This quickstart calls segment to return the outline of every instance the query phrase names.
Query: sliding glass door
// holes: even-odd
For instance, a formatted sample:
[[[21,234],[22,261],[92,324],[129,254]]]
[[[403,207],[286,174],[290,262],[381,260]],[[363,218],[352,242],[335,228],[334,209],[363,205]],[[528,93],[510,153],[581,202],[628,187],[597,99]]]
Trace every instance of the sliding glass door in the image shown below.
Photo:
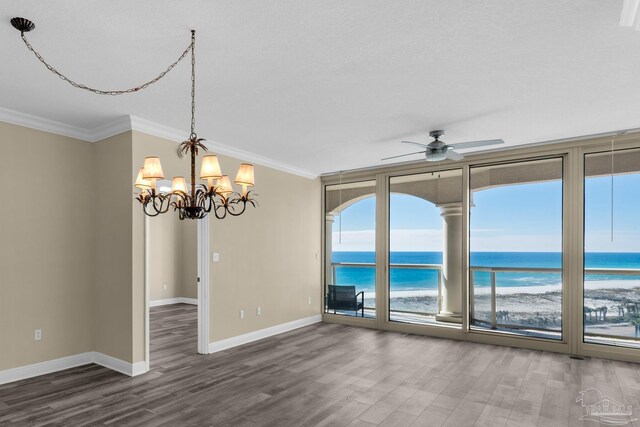
[[[563,158],[542,159],[470,168],[470,234],[469,238],[470,256],[470,324],[472,329],[558,340],[562,338],[562,314],[563,282],[562,265],[563,237]]]
[[[640,217],[640,149],[589,154],[585,156],[584,201],[584,279],[583,308],[584,342],[640,348],[640,229],[638,221]]]
[[[389,321],[461,327],[463,274],[462,269],[462,170],[454,170],[389,177]]]
[[[325,313],[357,317],[376,318],[376,248],[375,244],[376,214],[376,180],[325,186]]]

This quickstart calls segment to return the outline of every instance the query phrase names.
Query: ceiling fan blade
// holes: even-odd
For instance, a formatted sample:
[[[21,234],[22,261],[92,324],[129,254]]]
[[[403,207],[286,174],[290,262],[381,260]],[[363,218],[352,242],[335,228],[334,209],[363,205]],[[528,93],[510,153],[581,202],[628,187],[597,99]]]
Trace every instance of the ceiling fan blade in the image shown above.
[[[421,151],[417,152],[410,153],[394,156],[393,156],[381,159],[382,161],[402,157],[418,154],[422,153],[426,153],[426,151]]]
[[[501,139],[496,139],[492,140],[486,140],[466,142],[450,144],[447,145],[456,149],[463,149],[481,147],[493,145],[503,144],[505,142]]]
[[[414,145],[425,148],[429,145],[425,144],[409,141],[401,141],[402,143]]]
[[[446,158],[455,161],[463,160],[464,156],[450,149],[446,151]]]

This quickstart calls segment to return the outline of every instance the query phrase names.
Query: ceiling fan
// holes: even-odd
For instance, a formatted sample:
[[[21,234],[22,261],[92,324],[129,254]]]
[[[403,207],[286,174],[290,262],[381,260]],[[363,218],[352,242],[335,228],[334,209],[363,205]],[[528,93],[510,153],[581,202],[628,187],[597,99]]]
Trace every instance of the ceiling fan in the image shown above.
[[[462,155],[452,150],[455,149],[461,149],[474,148],[500,144],[505,142],[501,139],[475,141],[458,143],[448,145],[438,139],[444,135],[444,130],[435,130],[429,132],[429,136],[435,140],[428,144],[418,143],[410,141],[401,141],[402,143],[414,145],[424,148],[421,151],[394,156],[381,159],[382,161],[407,156],[424,153],[427,161],[441,161],[447,159],[456,161],[464,159]]]

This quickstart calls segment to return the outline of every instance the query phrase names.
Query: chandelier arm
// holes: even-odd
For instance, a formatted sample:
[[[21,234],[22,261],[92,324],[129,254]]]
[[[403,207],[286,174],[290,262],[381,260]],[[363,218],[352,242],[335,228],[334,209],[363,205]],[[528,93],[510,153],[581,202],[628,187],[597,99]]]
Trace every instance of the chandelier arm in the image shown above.
[[[222,204],[214,204],[214,208],[213,210],[214,214],[217,219],[224,219],[226,216],[228,212],[226,203]],[[221,215],[219,212],[220,210],[222,213]]]
[[[199,202],[204,210],[204,211],[208,213],[211,212],[213,206],[215,206],[215,199],[213,195],[208,192],[204,193],[205,192],[201,192],[200,195]]]
[[[230,201],[229,206],[228,213],[233,216],[238,216],[244,213],[246,209],[247,203],[247,199],[241,196],[238,198],[236,198]],[[242,208],[238,213],[235,209],[235,206],[241,205],[239,204],[242,204]]]
[[[144,205],[143,209],[145,214],[146,215],[150,217],[155,217],[161,214],[162,213],[157,211],[149,212],[147,209],[147,205]]]
[[[168,209],[162,209],[162,202],[159,209],[156,203],[156,199],[159,197],[155,195],[150,195],[152,196],[147,197],[145,202],[143,204],[143,209],[145,214],[151,217],[154,217],[167,212]],[[153,209],[151,212],[147,209],[150,205]]]
[[[154,209],[158,211],[160,213],[165,213],[169,211],[171,200],[171,194],[165,195],[159,194],[161,195],[156,195],[153,199]],[[156,200],[159,200],[160,204],[160,205],[159,209],[156,205]],[[165,205],[165,201],[166,203],[167,201],[166,206]]]
[[[238,212],[231,210],[228,211],[230,215],[235,216],[239,216],[245,212],[246,208],[246,203],[243,203],[243,207],[241,211]]]
[[[94,88],[74,81],[69,78],[60,72],[54,67],[45,61],[45,60],[32,46],[28,41],[23,30],[21,32],[21,37],[26,46],[47,69],[72,86],[76,88],[89,91],[99,95],[110,95],[115,96],[125,94],[134,93],[147,88],[161,79],[177,65],[181,61],[182,61],[193,47],[194,40],[193,35],[191,42],[176,61],[169,65],[167,68],[154,78],[142,84],[129,89],[119,90],[106,90]]]
[[[170,202],[170,205],[174,206],[174,210],[177,210],[186,205],[186,195],[182,193],[174,193],[175,197],[176,195],[176,200]],[[180,202],[182,202],[182,206],[181,207]]]

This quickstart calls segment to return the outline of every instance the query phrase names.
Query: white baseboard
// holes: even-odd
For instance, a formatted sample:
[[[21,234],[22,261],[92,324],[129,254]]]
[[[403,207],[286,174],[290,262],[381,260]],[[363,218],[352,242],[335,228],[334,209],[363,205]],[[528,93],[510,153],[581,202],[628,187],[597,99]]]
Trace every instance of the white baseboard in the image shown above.
[[[94,363],[132,377],[142,374],[148,371],[147,363],[143,361],[144,362],[131,363],[123,361],[114,357],[97,352],[93,352],[94,357],[92,362]]]
[[[149,366],[147,362],[145,361],[140,361],[142,362],[137,362],[132,364],[132,372],[131,376],[133,377],[144,374],[145,373],[149,371]]]
[[[198,299],[181,297],[173,298],[155,300],[149,301],[149,307],[152,307],[168,305],[181,303],[185,304],[198,305]]]
[[[0,384],[4,384],[29,378],[88,364],[93,362],[93,351],[74,355],[52,360],[6,370],[0,372]]]
[[[0,384],[4,384],[68,369],[93,363],[100,365],[107,368],[129,376],[135,376],[148,372],[148,366],[146,362],[129,363],[105,354],[97,352],[87,352],[79,354],[11,369],[0,371]]]
[[[322,315],[315,315],[310,317],[305,318],[282,324],[263,329],[245,334],[230,338],[209,343],[209,353],[214,353],[262,339],[313,324],[318,323],[322,321]]]

